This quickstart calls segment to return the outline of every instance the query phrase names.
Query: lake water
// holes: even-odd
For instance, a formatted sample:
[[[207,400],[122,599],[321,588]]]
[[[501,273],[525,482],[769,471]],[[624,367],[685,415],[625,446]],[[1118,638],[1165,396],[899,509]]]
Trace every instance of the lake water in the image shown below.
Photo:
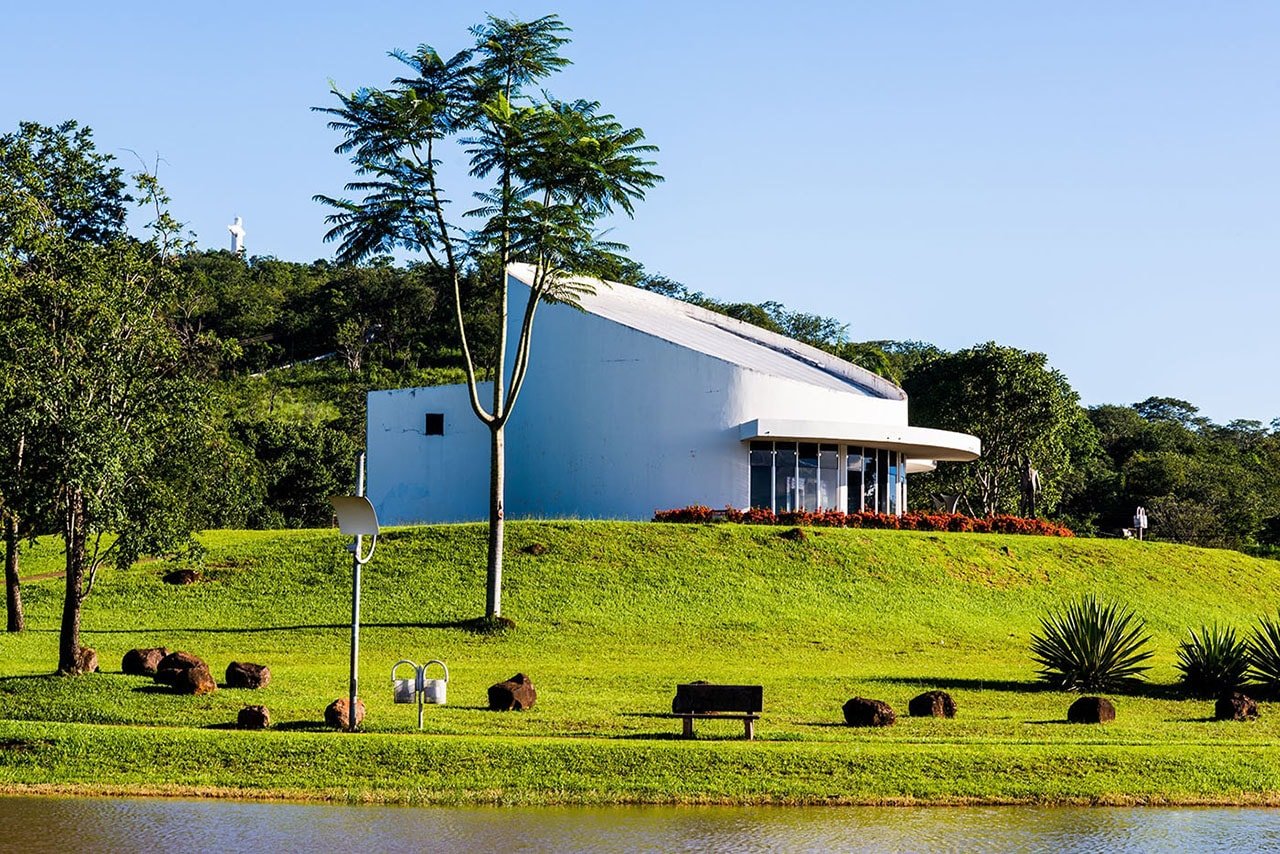
[[[482,852],[489,851],[626,852],[737,851],[1137,851],[1280,850],[1280,810],[1204,808],[864,808],[627,807],[599,808],[430,808],[306,805],[231,801],[41,797],[0,797],[0,851],[26,852],[270,851],[274,854],[348,847],[359,852]]]

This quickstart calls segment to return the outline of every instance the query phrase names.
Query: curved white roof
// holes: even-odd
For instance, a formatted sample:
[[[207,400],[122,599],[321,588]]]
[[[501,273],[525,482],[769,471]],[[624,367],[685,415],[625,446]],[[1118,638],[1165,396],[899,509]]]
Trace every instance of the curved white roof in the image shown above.
[[[598,280],[576,278],[572,280],[590,286],[594,292],[581,294],[578,301],[583,310],[638,331],[753,371],[832,390],[892,400],[906,400],[905,392],[894,384],[867,370],[823,351],[745,322],[678,300],[631,286]],[[510,264],[508,274],[528,287],[532,284],[535,267],[525,264]]]
[[[744,441],[755,439],[777,439],[805,441],[843,442],[899,450],[914,461],[972,461],[981,455],[981,440],[974,436],[951,431],[903,425],[808,421],[781,419],[757,419],[739,425],[739,438]]]

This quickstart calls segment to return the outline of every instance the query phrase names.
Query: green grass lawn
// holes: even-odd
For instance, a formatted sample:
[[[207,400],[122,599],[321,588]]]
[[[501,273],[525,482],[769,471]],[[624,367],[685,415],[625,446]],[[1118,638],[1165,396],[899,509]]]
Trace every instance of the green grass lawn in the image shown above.
[[[476,525],[394,529],[384,534],[365,574],[361,662],[367,733],[353,735],[323,731],[320,712],[347,689],[350,559],[335,531],[206,533],[203,583],[181,588],[159,582],[171,564],[148,562],[121,574],[104,569],[84,611],[84,642],[98,649],[104,673],[69,679],[53,677],[62,580],[49,577],[24,584],[29,631],[0,637],[0,788],[115,792],[222,793],[418,802],[1110,802],[1207,803],[1280,802],[1280,708],[1266,702],[1261,720],[1245,724],[1211,722],[1212,703],[1182,699],[1175,689],[1175,647],[1187,628],[1216,620],[1245,628],[1280,605],[1280,563],[1229,552],[1147,543],[986,535],[814,529],[803,543],[782,539],[781,528],[593,522],[511,522],[503,609],[517,627],[499,635],[477,635],[462,624],[482,612],[485,530]],[[1039,689],[1026,646],[1042,612],[1087,590],[1120,600],[1146,618],[1157,649],[1149,686],[1114,699],[1118,720],[1101,728],[1063,724],[1072,695]],[[224,689],[200,698],[172,695],[143,678],[121,675],[120,659],[130,647],[161,645],[200,654],[219,677],[232,659],[268,664],[273,683],[258,692]],[[678,740],[679,721],[664,716],[678,681],[763,684],[765,709],[754,743],[740,742],[740,722],[700,722],[697,742]],[[444,659],[450,666],[449,705],[426,709],[424,734],[416,731],[416,707],[392,704],[389,668],[401,657]],[[540,700],[528,713],[485,711],[486,688],[520,670],[533,677]],[[852,695],[886,700],[901,715],[896,726],[875,731],[844,728],[840,706]],[[948,690],[960,706],[954,721],[906,718],[907,699],[930,687]],[[264,734],[227,730],[240,707],[267,704],[275,726]],[[57,571],[61,556],[51,541],[26,556],[24,578]]]

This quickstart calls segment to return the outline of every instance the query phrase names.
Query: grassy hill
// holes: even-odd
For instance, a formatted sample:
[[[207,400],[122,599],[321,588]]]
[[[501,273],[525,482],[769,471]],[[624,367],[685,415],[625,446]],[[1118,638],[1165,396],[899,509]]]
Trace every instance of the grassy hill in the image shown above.
[[[1245,628],[1280,605],[1280,563],[1229,552],[1147,543],[986,535],[815,529],[800,543],[782,538],[780,528],[587,522],[520,522],[509,525],[504,612],[517,626],[499,635],[476,634],[465,625],[483,606],[484,527],[471,525],[394,529],[384,534],[365,574],[361,669],[368,733],[355,736],[321,731],[320,712],[346,690],[350,560],[336,531],[206,533],[203,583],[176,588],[159,582],[171,565],[147,562],[121,574],[104,570],[84,612],[84,642],[98,649],[105,672],[75,679],[54,678],[61,580],[30,580],[24,587],[30,632],[0,642],[0,788],[239,793],[409,801],[588,802],[626,801],[851,802],[1065,801],[1264,802],[1280,799],[1280,716],[1266,703],[1261,720],[1248,724],[1210,723],[1211,703],[1184,700],[1173,690],[1175,647],[1188,628],[1216,620]],[[1157,650],[1150,685],[1115,700],[1119,718],[1105,728],[1061,725],[1072,696],[1038,687],[1027,641],[1045,610],[1086,590],[1121,600],[1147,619]],[[259,693],[224,689],[203,698],[180,697],[118,671],[129,648],[157,645],[196,652],[220,675],[230,660],[266,663],[273,683]],[[674,739],[680,723],[665,716],[676,683],[695,679],[764,685],[765,709],[754,744],[739,743],[739,722],[701,723],[696,743]],[[417,733],[415,708],[391,703],[389,669],[401,657],[445,660],[450,667],[449,706],[426,708],[425,736]],[[531,675],[540,693],[537,706],[525,714],[484,711],[487,686],[519,671]],[[840,705],[854,695],[884,699],[900,712],[899,724],[883,731],[844,728]],[[954,721],[906,718],[907,699],[928,688],[948,689],[961,707]],[[243,704],[269,705],[276,726],[267,734],[224,731]],[[50,542],[27,557],[24,576],[56,571],[59,556]]]

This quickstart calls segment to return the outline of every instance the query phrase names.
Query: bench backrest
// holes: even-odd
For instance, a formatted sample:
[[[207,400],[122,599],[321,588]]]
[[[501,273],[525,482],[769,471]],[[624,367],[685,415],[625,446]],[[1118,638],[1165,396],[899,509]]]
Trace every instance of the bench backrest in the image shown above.
[[[673,711],[677,713],[688,712],[731,712],[754,713],[762,711],[762,685],[725,685],[702,683],[677,684],[677,692],[673,704]]]

